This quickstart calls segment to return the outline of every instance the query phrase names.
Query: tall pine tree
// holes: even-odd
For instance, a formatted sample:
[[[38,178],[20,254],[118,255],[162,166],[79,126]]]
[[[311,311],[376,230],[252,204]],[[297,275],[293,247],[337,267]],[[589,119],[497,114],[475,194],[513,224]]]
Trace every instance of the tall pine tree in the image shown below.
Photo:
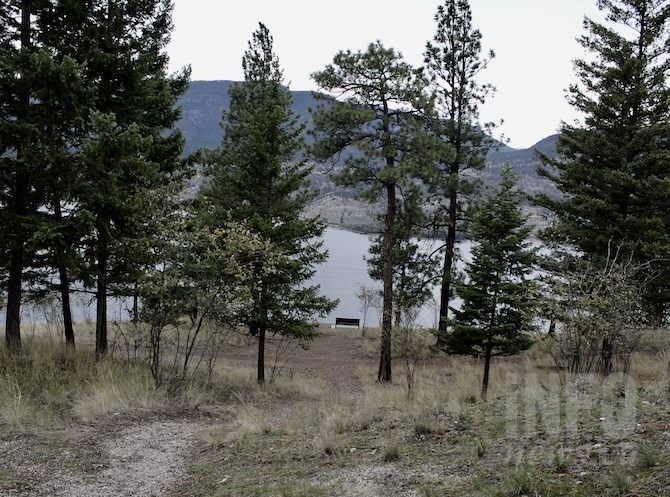
[[[319,295],[319,287],[308,284],[316,265],[324,262],[327,256],[320,241],[326,226],[321,219],[302,216],[305,206],[310,197],[307,178],[312,168],[294,158],[303,145],[303,126],[298,124],[299,117],[291,114],[291,93],[283,83],[283,76],[277,56],[273,53],[273,39],[267,27],[261,23],[249,43],[242,62],[246,80],[230,88],[230,107],[223,115],[222,125],[224,133],[220,148],[209,155],[209,172],[212,180],[201,190],[211,223],[220,227],[231,221],[243,224],[270,247],[270,251],[282,256],[268,262],[260,252],[254,263],[255,276],[252,280],[250,314],[243,319],[251,335],[258,339],[257,380],[262,384],[265,380],[265,345],[267,334],[276,334],[303,339],[312,339],[316,324],[313,318],[317,315],[325,316],[337,303]],[[273,264],[272,270],[268,271],[269,264]]]
[[[467,212],[463,205],[464,199],[477,191],[479,183],[471,173],[484,168],[487,151],[493,146],[493,139],[484,131],[492,129],[492,124],[481,125],[478,108],[493,91],[492,85],[480,83],[476,80],[494,56],[493,50],[485,58],[481,57],[481,32],[473,27],[469,0],[446,0],[444,4],[439,6],[435,18],[437,29],[432,42],[427,43],[425,55],[426,66],[436,101],[436,114],[432,120],[433,132],[447,145],[436,164],[436,171],[430,182],[430,189],[437,194],[434,200],[435,224],[444,234],[444,256],[440,297],[438,345],[443,345],[443,338],[447,328],[448,309],[453,287],[457,238],[465,229]]]
[[[66,150],[73,145],[72,135],[74,130],[82,128],[86,99],[82,84],[82,68],[72,58],[62,55],[50,45],[51,37],[49,20],[53,4],[43,1],[12,1],[3,3],[0,9],[0,151],[0,225],[3,231],[1,255],[6,272],[7,307],[6,318],[6,344],[11,351],[18,352],[21,348],[20,325],[21,306],[28,280],[34,281],[32,268],[43,265],[43,254],[49,250],[61,227],[48,215],[53,187],[64,175]],[[72,328],[66,329],[68,344],[73,342]],[[69,183],[63,182],[60,191],[67,191]]]
[[[532,228],[526,224],[527,218],[521,210],[522,195],[515,187],[516,179],[508,166],[502,172],[499,189],[483,200],[474,217],[472,229],[475,244],[472,250],[473,262],[466,264],[466,281],[457,283],[456,290],[462,301],[461,308],[453,309],[453,317],[450,321],[451,327],[445,338],[446,349],[451,353],[471,355],[484,358],[484,371],[481,394],[486,399],[489,384],[491,359],[495,356],[515,354],[530,347],[532,342],[527,333],[533,329],[534,309],[536,302],[536,284],[530,279],[536,256],[529,239]]]
[[[156,195],[166,183],[179,178],[185,165],[181,157],[184,142],[180,132],[173,128],[181,113],[176,105],[179,97],[187,88],[189,73],[188,69],[176,75],[167,75],[168,56],[165,51],[170,36],[172,7],[170,0],[107,0],[102,2],[87,3],[83,15],[86,22],[64,38],[72,43],[67,47],[74,59],[85,61],[84,84],[93,89],[95,96],[92,107],[95,112],[91,117],[92,135],[82,153],[76,196],[78,213],[90,221],[90,230],[86,242],[87,277],[91,275],[96,287],[96,355],[104,354],[107,347],[107,299],[113,286],[126,288],[128,282],[138,279],[136,273],[145,254],[133,253],[134,240],[141,235],[147,216],[152,216],[142,207],[150,204],[141,200],[141,196]],[[107,157],[100,157],[101,150],[107,149]]]
[[[670,306],[670,198],[670,92],[667,82],[670,60],[668,56],[670,4],[667,0],[599,0],[598,6],[606,12],[606,22],[599,23],[587,18],[584,22],[585,32],[579,42],[593,56],[574,62],[578,83],[571,86],[568,95],[570,104],[583,115],[583,123],[562,125],[558,144],[560,155],[556,160],[541,155],[543,166],[539,172],[552,180],[564,195],[559,200],[541,196],[536,201],[557,216],[555,224],[543,232],[546,237],[572,245],[587,256],[605,258],[610,245],[621,246],[623,255],[641,263],[657,259],[662,275],[646,285],[645,304],[659,322],[667,317]]]
[[[345,156],[344,165],[334,179],[340,184],[358,189],[360,196],[371,203],[382,201],[385,207],[382,241],[382,262],[383,299],[382,332],[378,380],[384,382],[392,382],[391,354],[393,295],[395,230],[394,226],[400,189],[408,185],[425,173],[426,164],[433,160],[433,143],[426,134],[418,115],[427,101],[424,95],[426,82],[421,72],[416,70],[403,59],[402,55],[391,48],[385,48],[379,41],[369,45],[366,51],[340,51],[324,70],[315,73],[311,76],[321,90],[331,95],[340,95],[337,99],[328,98],[325,104],[313,110],[314,138],[313,153],[320,161]]]

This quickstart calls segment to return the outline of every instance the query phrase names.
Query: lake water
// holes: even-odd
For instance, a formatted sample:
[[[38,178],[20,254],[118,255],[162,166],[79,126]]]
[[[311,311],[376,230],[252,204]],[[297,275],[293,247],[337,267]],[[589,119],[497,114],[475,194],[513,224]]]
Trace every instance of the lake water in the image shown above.
[[[329,298],[341,300],[338,307],[322,321],[333,324],[336,317],[359,318],[363,322],[363,311],[359,300],[356,296],[356,292],[362,285],[381,290],[382,286],[381,282],[372,280],[367,273],[367,264],[365,259],[371,244],[369,235],[359,234],[331,227],[326,230],[324,238],[324,246],[329,252],[329,258],[325,263],[317,267],[313,282],[320,285],[322,294]],[[428,303],[421,311],[418,320],[418,324],[424,327],[436,327],[438,322],[439,304],[439,287],[435,287],[433,301]],[[366,323],[370,326],[379,326],[379,312],[375,309],[369,309]],[[422,250],[431,252],[442,243],[438,240],[422,240],[420,243]],[[462,242],[459,246],[465,257],[469,257],[470,242]]]
[[[363,324],[364,315],[360,302],[356,295],[357,290],[362,286],[381,290],[382,286],[381,282],[373,280],[368,276],[366,258],[371,243],[369,235],[360,234],[340,229],[329,227],[324,234],[324,247],[329,253],[329,258],[325,263],[316,267],[316,274],[311,283],[320,285],[321,294],[332,299],[339,299],[339,304],[333,312],[319,321],[334,325],[336,317],[359,318]],[[58,322],[60,317],[57,305],[35,307],[23,305],[23,321],[27,323],[45,321]],[[92,322],[95,318],[95,303],[89,298],[76,293],[73,297],[73,315],[75,320]],[[439,302],[439,286],[434,289],[434,299],[421,310],[417,324],[424,327],[436,327],[438,322]],[[108,315],[110,321],[128,319],[131,301],[127,300],[110,299],[108,303]],[[367,314],[367,326],[378,326],[380,319],[380,309],[370,308]],[[423,250],[432,251],[439,245],[440,241],[425,240],[420,242]],[[469,256],[469,241],[459,245],[465,256]],[[4,323],[4,312],[0,312],[0,318]]]

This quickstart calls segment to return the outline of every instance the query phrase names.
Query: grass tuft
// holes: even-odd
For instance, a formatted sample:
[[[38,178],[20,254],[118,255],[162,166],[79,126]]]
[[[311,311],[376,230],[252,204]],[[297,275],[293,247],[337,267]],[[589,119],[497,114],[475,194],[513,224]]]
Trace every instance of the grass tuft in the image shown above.
[[[384,452],[383,459],[386,462],[390,462],[399,460],[401,456],[400,450],[397,445],[394,444],[387,447]]]
[[[104,360],[97,365],[91,379],[87,382],[86,386],[75,401],[72,409],[75,416],[84,421],[90,421],[111,414],[139,412],[157,409],[165,404],[160,391],[156,389],[152,378],[147,372],[135,367],[127,367],[111,360]]]

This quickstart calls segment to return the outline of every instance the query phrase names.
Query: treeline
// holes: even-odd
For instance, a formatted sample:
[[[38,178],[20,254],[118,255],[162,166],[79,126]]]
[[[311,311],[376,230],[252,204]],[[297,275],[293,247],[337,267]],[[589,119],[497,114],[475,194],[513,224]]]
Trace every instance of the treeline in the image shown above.
[[[6,345],[14,354],[21,351],[20,316],[25,294],[56,292],[62,303],[66,341],[74,346],[70,294],[72,286],[77,282],[96,295],[96,355],[105,354],[107,347],[107,295],[133,295],[144,269],[151,266],[159,219],[157,206],[167,199],[186,173],[186,163],[180,158],[183,142],[180,132],[172,128],[180,115],[175,103],[188,86],[189,70],[168,77],[165,49],[171,26],[171,6],[168,0],[91,2],[5,1],[0,8],[0,203],[1,255],[6,296]]]
[[[6,344],[13,353],[20,353],[20,306],[24,292],[57,292],[63,305],[67,342],[74,345],[68,296],[74,282],[96,293],[96,355],[106,353],[106,299],[109,294],[135,296],[139,301],[132,318],[146,325],[153,373],[159,382],[163,332],[190,315],[187,359],[205,322],[244,328],[258,340],[258,382],[265,382],[264,345],[269,334],[307,341],[313,337],[317,319],[336,305],[307,282],[327,255],[322,248],[323,220],[302,215],[311,195],[308,182],[313,160],[335,164],[332,178],[361,199],[384,206],[379,234],[370,257],[370,275],[382,282],[382,335],[378,381],[391,382],[393,330],[413,330],[416,314],[438,284],[440,293],[437,346],[449,352],[485,357],[482,396],[486,395],[491,357],[516,353],[530,346],[540,322],[545,322],[556,361],[575,373],[629,366],[640,330],[667,322],[670,283],[668,272],[670,205],[670,91],[667,84],[668,2],[656,0],[614,0],[599,2],[608,15],[604,24],[587,19],[581,42],[590,57],[575,63],[577,81],[568,91],[569,102],[584,115],[583,123],[562,125],[557,159],[538,153],[544,174],[563,195],[557,199],[542,195],[526,199],[509,167],[503,171],[499,187],[486,190],[478,179],[494,141],[495,123],[481,123],[478,110],[495,89],[479,80],[495,53],[482,54],[481,33],[474,28],[468,0],[446,0],[435,13],[436,33],[426,45],[423,67],[411,67],[399,53],[377,41],[360,51],[339,51],[325,68],[310,75],[319,88],[310,126],[291,112],[291,99],[268,27],[260,22],[243,57],[244,81],[230,87],[230,107],[222,112],[222,144],[182,160],[183,140],[174,126],[180,114],[175,103],[188,84],[188,71],[168,76],[164,51],[171,25],[169,1],[124,0],[82,5],[75,2],[10,2],[2,8],[1,206],[7,311]],[[531,228],[521,206],[528,200],[545,210],[552,224],[540,233],[542,250],[530,240]],[[192,199],[179,194],[195,161],[202,165],[207,180]],[[472,259],[462,275],[457,272],[458,240],[466,235],[476,241]],[[416,236],[427,232],[445,241],[434,254],[424,254],[416,244]],[[464,303],[452,310],[455,295]]]

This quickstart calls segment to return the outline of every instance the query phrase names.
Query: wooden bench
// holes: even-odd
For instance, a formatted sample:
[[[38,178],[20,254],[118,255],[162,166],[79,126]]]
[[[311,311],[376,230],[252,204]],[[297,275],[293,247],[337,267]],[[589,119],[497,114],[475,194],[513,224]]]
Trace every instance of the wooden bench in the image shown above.
[[[342,318],[336,317],[335,320],[335,327],[342,326],[353,326],[360,327],[360,319],[354,318]]]

